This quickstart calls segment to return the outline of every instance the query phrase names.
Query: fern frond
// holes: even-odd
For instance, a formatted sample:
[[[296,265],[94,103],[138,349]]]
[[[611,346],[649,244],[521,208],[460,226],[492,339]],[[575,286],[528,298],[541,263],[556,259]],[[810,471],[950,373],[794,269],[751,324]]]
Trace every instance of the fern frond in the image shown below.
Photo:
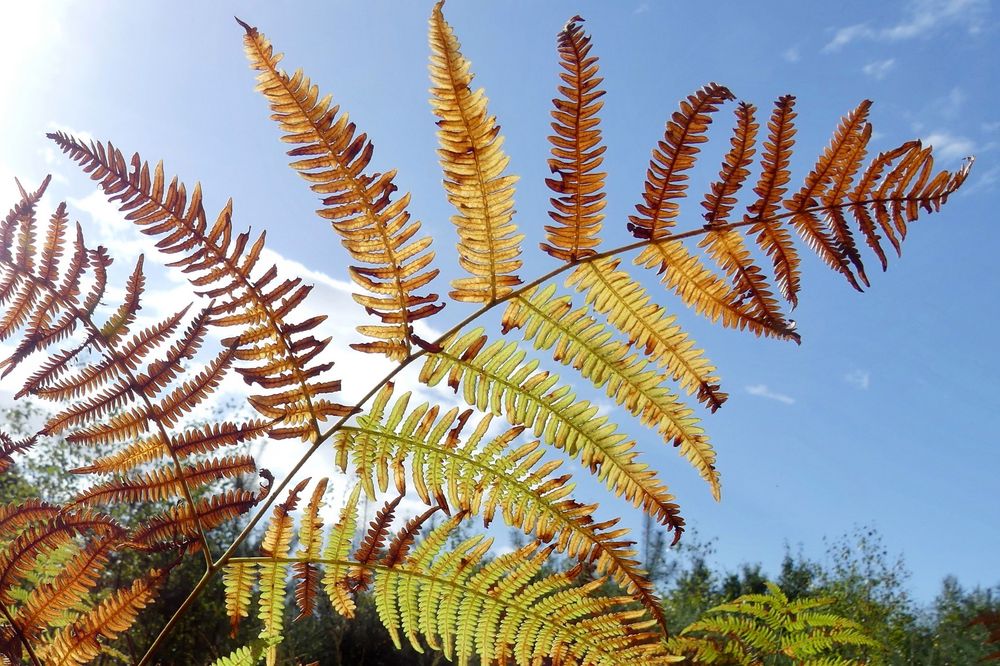
[[[139,611],[150,603],[164,579],[165,572],[154,569],[142,578],[136,580],[130,588],[118,590],[95,606],[93,610],[81,619],[56,634],[51,643],[44,647],[45,663],[55,665],[88,663],[100,653],[102,648],[101,638],[111,640],[131,627]]]
[[[532,664],[546,657],[565,663],[611,664],[662,664],[670,661],[656,637],[634,611],[621,609],[625,599],[591,596],[601,581],[580,585],[567,574],[556,574],[535,580],[550,552],[534,544],[484,563],[480,561],[492,542],[480,535],[466,540],[450,552],[442,552],[441,533],[447,534],[457,522],[453,519],[440,527],[414,550],[408,561],[398,566],[379,570],[376,577],[376,598],[379,615],[398,647],[404,630],[415,649],[423,649],[415,633],[422,633],[431,646],[440,646],[446,657],[466,666],[477,652],[484,663]]]
[[[559,75],[564,84],[557,87],[562,97],[552,100],[556,109],[550,112],[555,121],[550,124],[555,134],[548,136],[552,148],[548,166],[555,177],[545,179],[546,185],[559,196],[550,199],[553,210],[548,213],[557,225],[545,227],[549,243],[541,243],[541,248],[553,257],[570,262],[594,255],[600,242],[598,235],[604,218],[605,194],[603,190],[606,173],[596,171],[601,165],[606,147],[602,145],[598,113],[604,104],[600,99],[606,92],[598,87],[604,79],[598,76],[598,57],[590,55],[591,39],[575,20],[571,20],[559,34],[557,42],[561,66],[565,71]]]
[[[225,604],[231,627],[231,636],[236,637],[241,618],[248,617],[251,598],[252,586],[256,579],[256,562],[238,562],[225,565],[223,576],[223,582],[225,593]]]
[[[638,238],[657,240],[668,234],[679,212],[678,200],[686,195],[687,177],[683,172],[693,167],[699,151],[698,144],[708,141],[705,134],[711,121],[711,114],[718,110],[718,105],[736,98],[726,87],[711,83],[681,101],[680,110],[675,112],[667,124],[663,140],[654,148],[647,172],[642,201],[635,207],[638,214],[629,216],[628,230]]]
[[[510,160],[502,150],[503,138],[494,116],[488,115],[486,95],[482,89],[473,92],[470,87],[473,79],[470,62],[461,54],[459,41],[442,14],[443,2],[437,2],[431,15],[429,35],[430,47],[431,106],[438,120],[439,157],[444,173],[444,186],[449,200],[460,212],[451,218],[458,231],[460,264],[472,277],[453,279],[450,295],[454,300],[481,303],[492,303],[510,293],[521,281],[516,272],[523,264],[518,258],[523,234],[519,234],[513,221],[514,187],[518,177],[504,173]]]
[[[799,663],[821,663],[854,664],[866,663],[837,657],[835,652],[839,647],[848,646],[878,649],[878,643],[866,635],[860,624],[824,610],[834,601],[827,598],[802,598],[792,601],[773,583],[768,583],[766,594],[748,594],[708,610],[702,618],[685,628],[680,636],[671,638],[667,644],[668,649],[695,659],[699,663],[731,663],[722,657],[733,659],[738,663],[757,664],[770,657],[789,657]]]
[[[352,545],[358,522],[357,509],[361,489],[361,485],[356,485],[341,511],[338,522],[331,528],[322,558],[327,562],[322,580],[322,586],[330,600],[335,611],[344,617],[353,618],[356,607],[351,591],[346,581],[349,567],[342,563],[349,562]]]
[[[628,337],[629,346],[642,351],[646,357],[671,374],[672,379],[690,394],[694,395],[714,413],[726,400],[729,395],[721,391],[715,368],[680,327],[675,324],[676,316],[668,315],[662,307],[652,302],[648,292],[626,272],[618,269],[619,259],[605,259],[581,264],[566,280],[566,287],[574,288],[585,296],[586,304],[606,317],[611,324]]]
[[[568,496],[574,487],[568,474],[557,476],[559,461],[543,462],[539,441],[514,446],[514,441],[524,428],[519,426],[487,440],[491,417],[484,417],[460,445],[466,414],[460,416],[454,408],[438,418],[438,409],[424,404],[408,410],[410,394],[401,395],[386,415],[385,407],[394,392],[390,387],[383,389],[357,427],[348,427],[338,433],[335,443],[342,469],[346,470],[349,454],[361,483],[374,496],[376,483],[382,493],[387,489],[391,469],[397,491],[405,491],[407,477],[403,462],[409,461],[409,473],[417,493],[425,503],[482,516],[488,526],[499,510],[506,524],[555,545],[556,550],[581,561],[593,562],[598,573],[609,575],[638,600],[665,626],[661,606],[645,573],[640,568],[626,530],[614,528],[617,521],[596,522],[593,516],[597,505],[579,503]]]
[[[555,284],[544,289],[530,290],[510,301],[503,317],[503,329],[522,328],[525,339],[541,350],[553,349],[554,359],[577,370],[597,388],[605,390],[606,394],[645,424],[656,429],[667,442],[676,446],[709,484],[716,499],[720,496],[719,476],[715,466],[715,453],[692,411],[663,385],[661,374],[649,366],[649,361],[630,351],[628,346],[614,339],[612,333],[588,315],[588,307],[573,309],[569,298],[555,296]]]
[[[293,572],[296,583],[295,597],[299,612],[296,621],[312,614],[318,589],[320,571],[313,562],[321,557],[323,534],[323,521],[319,513],[324,504],[323,497],[327,487],[327,479],[323,478],[314,488],[313,493],[300,521],[299,546],[296,556],[305,560],[293,564]]]
[[[283,638],[283,613],[285,605],[285,581],[288,564],[277,560],[287,557],[293,537],[294,522],[291,513],[296,509],[300,494],[310,480],[308,478],[301,481],[287,493],[286,500],[276,506],[266,530],[261,546],[261,553],[270,560],[261,562],[259,569],[260,600],[258,616],[263,625],[258,637],[271,644],[266,653],[267,666],[273,666],[276,660],[276,650],[274,645]]]
[[[320,99],[319,90],[299,68],[291,77],[277,66],[282,56],[274,53],[270,41],[255,28],[242,24],[246,31],[244,46],[252,67],[258,74],[257,90],[267,97],[275,120],[284,133],[283,140],[296,146],[288,154],[298,159],[290,164],[309,183],[312,190],[323,197],[323,207],[316,212],[320,217],[330,220],[353,259],[364,266],[349,266],[351,277],[366,292],[354,294],[354,299],[383,323],[359,327],[362,332],[377,341],[350,345],[360,351],[383,353],[393,360],[401,360],[410,354],[412,323],[441,311],[444,306],[435,302],[438,294],[416,294],[435,278],[440,271],[429,267],[434,258],[430,235],[411,240],[420,230],[420,222],[412,221],[406,209],[410,199],[408,192],[393,201],[395,171],[371,174],[365,173],[373,154],[373,145],[364,134],[356,134],[356,128],[331,100],[329,96]]]
[[[377,511],[375,519],[370,522],[368,531],[354,555],[354,559],[361,565],[354,568],[351,576],[354,589],[364,590],[371,584],[371,571],[364,566],[377,560],[383,549],[395,516],[395,511],[404,495],[399,495],[391,501],[386,501],[382,508]]]
[[[255,278],[257,264],[264,245],[263,234],[251,243],[250,232],[233,233],[230,201],[210,228],[203,205],[200,185],[194,186],[189,201],[186,188],[175,178],[167,185],[162,163],[152,168],[135,153],[129,163],[113,144],[85,143],[61,132],[47,135],[98,183],[109,198],[148,236],[162,237],[157,246],[162,253],[181,256],[171,264],[188,274],[190,282],[214,300],[211,310],[212,326],[243,328],[239,334],[224,341],[245,364],[237,368],[246,382],[268,389],[288,389],[269,406],[283,415],[287,425],[272,429],[272,438],[307,437],[316,431],[318,420],[331,414],[346,415],[350,410],[330,402],[322,412],[313,407],[337,384],[315,380],[333,364],[311,362],[329,343],[308,335],[325,317],[296,322],[288,317],[312,289],[297,278],[275,286],[278,271],[274,265]],[[253,396],[255,407],[269,396],[265,394]]]
[[[261,501],[267,493],[268,485],[264,485],[258,494],[239,489],[231,489],[220,495],[196,501],[196,513],[186,504],[180,505],[154,516],[135,529],[130,537],[130,544],[140,548],[155,548],[157,544],[170,543],[185,543],[199,535],[199,524],[206,530],[211,529],[246,512]]]
[[[196,464],[183,466],[181,476],[177,475],[173,467],[161,467],[136,477],[121,477],[99,484],[80,493],[74,498],[73,503],[88,505],[125,502],[129,503],[152,502],[179,497],[183,497],[183,486],[185,482],[191,491],[219,480],[255,473],[257,469],[254,459],[248,455],[237,455],[198,461]]]
[[[37,437],[33,436],[14,440],[6,433],[0,431],[0,473],[5,472],[10,466],[14,464],[14,455],[23,453],[35,445]]]
[[[578,400],[568,386],[558,384],[558,377],[538,369],[538,361],[525,361],[526,355],[515,342],[496,341],[489,346],[480,328],[448,340],[441,351],[429,354],[421,370],[420,381],[434,387],[444,379],[471,406],[506,418],[511,425],[523,425],[547,443],[578,459],[615,493],[641,508],[658,521],[679,532],[685,524],[673,497],[648,465],[636,461],[635,442],[627,440],[605,416],[598,415],[598,408],[584,400]]]

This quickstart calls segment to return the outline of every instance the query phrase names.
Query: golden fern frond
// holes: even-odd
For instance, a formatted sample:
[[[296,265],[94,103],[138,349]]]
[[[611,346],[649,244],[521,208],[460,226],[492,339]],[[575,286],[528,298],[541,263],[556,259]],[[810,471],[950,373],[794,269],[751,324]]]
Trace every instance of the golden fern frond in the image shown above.
[[[283,638],[283,615],[285,604],[285,580],[288,564],[278,560],[287,557],[293,537],[294,520],[290,514],[296,509],[299,499],[299,495],[311,479],[307,479],[301,481],[287,493],[286,500],[276,506],[265,532],[261,547],[261,553],[268,559],[260,563],[259,572],[260,595],[258,616],[262,624],[259,637],[267,642],[275,644]],[[273,666],[276,659],[276,649],[273,645],[267,649],[266,659],[268,666]]]
[[[15,440],[10,437],[7,433],[0,432],[0,473],[6,471],[10,466],[14,464],[14,455],[23,453],[32,447],[37,442],[37,437],[32,436]]]
[[[269,419],[282,418],[285,422],[271,431],[272,438],[308,437],[322,418],[346,415],[350,409],[323,398],[327,394],[339,389],[339,383],[318,380],[333,364],[313,362],[329,343],[308,334],[326,317],[315,317],[296,322],[288,317],[312,289],[298,278],[276,283],[278,272],[274,265],[261,274],[255,270],[265,242],[263,234],[251,243],[250,232],[234,233],[232,227],[232,205],[229,201],[209,228],[199,183],[192,190],[189,201],[186,188],[175,177],[167,185],[162,163],[152,168],[135,153],[129,163],[113,144],[85,143],[61,132],[47,135],[98,183],[108,197],[147,235],[161,238],[156,247],[166,255],[181,255],[170,265],[182,268],[193,285],[215,300],[211,308],[211,325],[244,329],[237,335],[223,341],[243,364],[237,369],[247,383],[259,385],[266,390],[287,389],[278,394],[253,395],[251,403]]]
[[[724,658],[734,659],[737,663],[756,664],[769,657],[783,656],[801,663],[832,663],[850,665],[868,663],[839,657],[835,654],[838,648],[848,646],[877,649],[879,644],[866,635],[862,625],[825,610],[834,600],[827,598],[802,598],[791,601],[774,583],[767,583],[767,592],[763,594],[748,594],[708,610],[703,617],[685,628],[679,636],[670,638],[666,647],[680,654],[684,654],[697,663],[732,663]]]
[[[349,456],[363,488],[374,497],[376,488],[385,493],[391,472],[397,490],[405,493],[407,476],[403,461],[409,461],[409,475],[419,496],[426,504],[483,517],[484,526],[490,524],[499,510],[506,524],[554,545],[556,550],[576,559],[593,563],[599,575],[607,574],[644,605],[664,628],[665,618],[652,585],[636,560],[632,542],[627,540],[627,530],[616,528],[616,520],[598,522],[593,518],[596,504],[582,504],[569,497],[574,486],[568,473],[556,477],[560,461],[543,461],[539,441],[513,446],[523,427],[517,426],[487,440],[492,417],[483,418],[461,444],[462,431],[472,410],[460,414],[455,408],[438,417],[439,409],[423,404],[409,410],[410,393],[403,394],[390,406],[393,390],[391,385],[382,390],[356,427],[349,426],[339,432],[335,443],[341,467],[346,471]]]
[[[557,226],[546,225],[548,243],[542,243],[541,248],[553,257],[570,262],[594,255],[600,242],[598,236],[604,217],[603,210],[606,204],[604,189],[606,173],[596,171],[601,165],[606,147],[602,145],[598,113],[604,104],[600,99],[606,92],[598,87],[604,79],[598,76],[598,57],[590,55],[591,39],[577,22],[583,20],[574,16],[559,34],[557,40],[561,66],[565,71],[559,75],[564,84],[557,87],[562,97],[552,101],[556,109],[550,112],[555,121],[550,124],[555,134],[549,136],[553,154],[548,163],[551,172],[559,177],[545,178],[546,185],[559,196],[550,199],[553,210],[548,213]]]
[[[605,259],[581,264],[566,280],[566,286],[584,294],[588,306],[607,317],[608,321],[628,337],[629,346],[642,350],[646,357],[671,374],[672,379],[690,394],[694,395],[713,412],[723,405],[729,395],[721,391],[715,368],[680,327],[675,324],[676,316],[668,315],[662,307],[652,302],[648,292],[626,272],[618,269],[619,259]]]
[[[223,582],[225,593],[225,604],[231,627],[231,637],[236,637],[241,618],[248,617],[251,599],[252,588],[256,578],[256,562],[241,562],[226,565],[223,575]]]
[[[296,557],[305,559],[292,565],[295,582],[295,597],[299,612],[296,620],[312,615],[318,590],[320,572],[314,561],[319,559],[321,555],[323,536],[323,520],[319,513],[324,504],[323,497],[327,487],[327,479],[323,478],[314,488],[313,493],[300,521],[299,546]]]
[[[637,215],[629,215],[628,230],[638,238],[657,240],[668,234],[670,228],[674,226],[679,210],[678,200],[686,195],[687,177],[683,172],[694,166],[696,156],[700,150],[697,145],[707,141],[705,134],[711,121],[711,116],[723,102],[736,98],[726,87],[711,82],[682,101],[680,110],[674,113],[667,124],[663,140],[654,148],[647,172],[642,202],[636,205]]]
[[[796,131],[794,124],[796,114],[794,110],[795,96],[785,95],[777,100],[768,123],[768,138],[764,144],[761,162],[762,171],[754,191],[759,197],[747,210],[744,220],[755,222],[749,229],[749,234],[756,234],[757,245],[771,258],[778,287],[785,298],[794,308],[798,303],[797,294],[799,290],[799,257],[788,230],[775,220],[791,177],[789,167]]]
[[[382,353],[395,360],[402,360],[410,354],[413,322],[433,315],[445,306],[435,303],[438,294],[416,294],[435,278],[440,271],[429,267],[434,258],[430,235],[411,240],[420,230],[420,222],[412,221],[406,209],[410,199],[409,192],[393,201],[395,171],[371,174],[365,173],[373,154],[373,145],[364,134],[355,135],[356,128],[331,100],[329,96],[320,99],[319,90],[299,68],[291,77],[277,66],[282,56],[274,53],[270,41],[255,28],[240,21],[247,33],[244,39],[245,50],[253,69],[258,72],[257,90],[267,97],[275,120],[284,133],[283,140],[296,146],[288,154],[298,159],[290,164],[324,200],[318,215],[331,221],[353,259],[364,266],[349,266],[351,277],[366,293],[355,293],[353,298],[382,323],[358,327],[359,331],[376,341],[350,345],[360,351]]]
[[[516,272],[523,263],[518,259],[523,234],[519,234],[513,221],[514,187],[517,177],[505,174],[509,161],[502,149],[503,138],[494,116],[488,115],[486,95],[481,88],[473,92],[470,87],[473,77],[470,62],[460,53],[460,44],[442,12],[443,1],[435,5],[430,21],[429,39],[430,45],[431,106],[438,118],[439,159],[444,172],[444,186],[449,200],[460,212],[451,218],[458,231],[460,264],[472,277],[453,279],[450,296],[457,301],[492,303],[510,293],[521,281]]]
[[[326,546],[323,552],[323,559],[326,565],[322,581],[322,586],[330,600],[335,611],[344,617],[353,618],[356,607],[351,591],[346,581],[350,569],[345,563],[349,561],[352,545],[358,522],[357,509],[361,489],[361,485],[356,485],[341,510],[338,521],[330,530]]]
[[[676,446],[709,484],[716,500],[720,498],[719,474],[715,467],[715,454],[692,409],[685,405],[662,384],[663,377],[650,362],[613,337],[613,333],[590,316],[586,307],[574,309],[568,297],[557,296],[554,284],[544,289],[530,290],[511,300],[503,316],[503,329],[521,328],[525,338],[540,350],[553,349],[553,359],[576,369],[598,389],[604,389],[606,394],[645,424],[656,429],[667,442]]]
[[[46,663],[55,666],[67,664],[87,664],[102,651],[102,638],[112,640],[131,627],[139,611],[149,604],[164,580],[167,571],[154,569],[145,576],[135,581],[131,587],[118,590],[95,606],[90,613],[57,633],[49,644],[43,646],[42,652]]]
[[[599,415],[597,407],[584,400],[578,400],[567,385],[559,385],[559,377],[537,369],[539,364],[534,360],[525,362],[526,355],[515,342],[498,341],[488,345],[481,328],[448,340],[440,351],[429,353],[420,373],[420,381],[434,387],[444,379],[469,405],[496,415],[503,415],[511,425],[523,425],[544,441],[576,458],[613,492],[641,508],[656,520],[677,532],[683,530],[684,523],[673,497],[648,465],[636,461],[635,442],[628,440],[606,416]]]

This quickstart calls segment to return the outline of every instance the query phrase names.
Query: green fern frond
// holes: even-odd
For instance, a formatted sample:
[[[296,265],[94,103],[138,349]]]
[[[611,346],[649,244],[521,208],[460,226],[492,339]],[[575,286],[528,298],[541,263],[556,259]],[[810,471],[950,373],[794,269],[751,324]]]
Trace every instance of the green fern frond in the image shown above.
[[[597,504],[581,504],[569,496],[575,486],[569,474],[557,475],[560,461],[542,462],[543,452],[537,440],[516,446],[516,440],[524,428],[520,425],[487,439],[493,417],[486,415],[467,436],[462,434],[472,410],[460,413],[456,407],[439,416],[439,409],[425,403],[409,409],[410,393],[403,394],[390,406],[393,389],[391,385],[381,391],[367,414],[359,418],[358,425],[342,428],[335,441],[340,467],[346,472],[349,458],[363,488],[374,498],[376,488],[385,493],[392,477],[397,492],[406,492],[408,476],[424,503],[482,516],[488,526],[499,510],[505,524],[553,544],[556,550],[576,559],[593,563],[599,575],[607,574],[645,606],[663,627],[667,624],[659,601],[645,572],[641,569],[626,529],[616,528],[617,520],[597,522],[593,517]]]
[[[568,386],[559,384],[559,377],[538,368],[538,360],[526,360],[526,353],[514,342],[498,341],[488,345],[481,327],[447,341],[440,351],[428,354],[420,373],[420,381],[433,387],[445,380],[470,405],[482,411],[504,416],[511,425],[523,425],[546,443],[563,450],[593,472],[613,492],[640,507],[659,522],[675,530],[675,539],[685,524],[673,497],[648,465],[636,461],[635,442],[627,440],[607,418],[598,414],[598,408],[585,400],[578,400]]]

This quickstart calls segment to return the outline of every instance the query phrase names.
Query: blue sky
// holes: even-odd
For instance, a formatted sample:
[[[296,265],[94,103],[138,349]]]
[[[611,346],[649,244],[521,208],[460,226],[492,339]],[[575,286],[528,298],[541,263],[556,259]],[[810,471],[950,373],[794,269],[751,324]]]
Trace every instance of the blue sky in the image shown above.
[[[876,526],[913,571],[912,590],[927,599],[948,572],[967,584],[997,584],[996,553],[1000,551],[999,358],[995,347],[1000,275],[994,266],[999,241],[995,209],[1000,181],[1000,108],[998,20],[989,0],[916,0],[822,3],[528,2],[476,3],[453,1],[445,8],[504,131],[513,171],[521,175],[517,196],[518,223],[526,235],[524,276],[534,276],[554,266],[537,248],[547,216],[548,111],[556,80],[555,34],[569,16],[580,13],[593,34],[608,92],[603,113],[609,171],[606,248],[625,240],[624,219],[638,199],[649,153],[678,100],[712,80],[765,110],[784,92],[798,96],[798,138],[792,185],[796,188],[842,116],[864,98],[873,99],[874,150],[919,137],[935,145],[941,167],[956,168],[967,153],[979,158],[966,187],[937,215],[925,216],[913,227],[902,257],[861,296],[811,258],[806,258],[801,304],[794,314],[804,339],[801,348],[716,328],[683,311],[685,325],[719,368],[731,400],[705,423],[719,454],[724,500],[717,505],[697,475],[655,438],[620,416],[677,495],[688,522],[717,543],[717,558],[725,567],[755,560],[774,570],[787,542],[819,557],[824,536],[835,537],[862,523]],[[441,189],[433,121],[427,102],[426,25],[430,2],[222,3],[6,3],[0,10],[0,37],[7,53],[0,69],[0,191],[6,208],[12,203],[13,174],[31,184],[54,172],[53,198],[69,200],[91,241],[107,244],[123,266],[148,245],[104,203],[87,180],[43,139],[46,131],[65,129],[106,140],[166,165],[188,182],[202,180],[210,210],[234,197],[237,224],[267,229],[273,261],[318,283],[312,308],[335,313],[328,330],[342,345],[355,340],[343,250],[334,234],[313,214],[314,200],[286,163],[263,100],[254,93],[233,14],[259,26],[286,55],[286,67],[303,66],[374,140],[376,169],[399,168],[398,185],[414,194],[410,210],[433,236],[444,278],[457,275],[451,213]],[[723,110],[679,225],[698,226],[697,202],[719,165],[732,110]],[[348,396],[360,395],[384,365],[351,352],[334,354]],[[183,284],[170,275],[156,278],[150,314],[187,302]],[[624,511],[633,526],[639,517],[584,480],[580,499],[600,500],[606,516]],[[432,323],[439,331],[469,312],[454,304]],[[680,301],[646,280],[668,310],[682,311]],[[329,473],[329,452],[316,459],[311,474]],[[286,449],[268,453],[270,461],[289,457]]]

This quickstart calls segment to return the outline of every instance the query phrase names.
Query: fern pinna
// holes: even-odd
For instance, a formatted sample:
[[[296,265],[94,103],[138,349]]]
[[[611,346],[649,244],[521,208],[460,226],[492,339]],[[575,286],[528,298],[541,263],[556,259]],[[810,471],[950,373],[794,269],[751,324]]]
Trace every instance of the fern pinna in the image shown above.
[[[865,163],[872,134],[867,100],[848,113],[797,190],[789,170],[796,133],[796,98],[785,94],[765,113],[716,82],[692,92],[669,117],[624,226],[635,241],[606,249],[600,239],[607,212],[601,119],[604,90],[594,43],[576,16],[557,34],[560,85],[551,111],[550,216],[540,246],[555,262],[541,277],[525,277],[521,251],[526,229],[514,222],[515,183],[500,127],[438,2],[429,23],[431,93],[445,193],[454,208],[461,276],[451,280],[451,310],[474,304],[456,323],[443,315],[431,238],[410,215],[410,194],[397,194],[394,171],[372,172],[373,142],[301,70],[288,74],[264,33],[242,21],[245,51],[298,172],[320,198],[319,217],[330,222],[350,257],[355,300],[369,317],[352,349],[390,358],[397,366],[353,405],[339,402],[328,341],[317,333],[324,317],[298,314],[312,287],[261,262],[265,236],[234,230],[231,201],[210,223],[201,192],[109,143],[86,142],[59,131],[49,136],[188,279],[205,304],[137,328],[145,279],[140,256],[117,308],[101,316],[111,258],[103,247],[89,248],[61,204],[42,230],[34,212],[49,182],[22,195],[0,227],[0,338],[19,337],[3,373],[47,353],[18,392],[61,404],[33,437],[0,436],[0,471],[12,466],[43,434],[107,449],[75,473],[96,478],[65,506],[34,500],[0,507],[1,652],[15,661],[85,663],[105,651],[163,585],[178,559],[202,551],[206,572],[140,661],[150,663],[176,623],[215,576],[223,576],[232,629],[254,611],[261,628],[256,641],[217,661],[222,664],[278,663],[286,617],[312,614],[321,595],[344,617],[354,614],[356,594],[367,589],[395,643],[438,650],[461,663],[579,664],[668,663],[688,655],[739,654],[740,644],[717,636],[734,621],[708,619],[668,643],[663,609],[625,528],[573,496],[574,484],[559,462],[565,456],[680,538],[685,523],[676,500],[624,429],[551,369],[566,365],[687,459],[719,499],[721,476],[697,408],[714,412],[727,402],[716,368],[638,275],[649,268],[684,304],[713,322],[780,340],[800,341],[787,310],[798,305],[802,269],[795,234],[858,291],[869,284],[861,238],[884,270],[921,212],[936,212],[965,180],[971,166],[936,173],[931,149],[910,141]],[[184,419],[234,369],[253,388],[248,402],[259,418],[192,426]],[[726,105],[734,114],[719,174],[692,212],[682,207],[701,146]],[[357,483],[331,528],[323,526],[328,482],[295,481],[296,472],[323,446]],[[145,551],[160,564],[96,603],[87,600],[114,552],[125,549]],[[304,439],[307,451],[276,484],[237,445],[283,438]],[[535,539],[516,552],[490,557],[491,540],[479,535],[448,546],[460,523],[501,520]],[[452,388],[468,409],[419,403],[393,385],[398,373],[419,361],[419,382]],[[224,553],[210,552],[206,532],[256,508]],[[154,514],[134,525],[121,524],[101,509],[115,502],[149,503]],[[360,498],[375,500],[394,492],[356,547]],[[794,606],[775,591],[747,601],[754,617]],[[393,528],[402,497],[410,493],[428,508]],[[553,552],[581,563],[562,574],[543,572]],[[258,556],[237,555],[269,513]],[[773,637],[747,624],[739,637],[758,648]],[[440,335],[419,334],[425,319],[450,328]],[[483,314],[500,314],[500,331],[488,332]],[[221,345],[212,351],[207,331],[221,331]],[[817,654],[825,644],[811,633],[805,640]],[[258,475],[260,490],[244,489]]]

